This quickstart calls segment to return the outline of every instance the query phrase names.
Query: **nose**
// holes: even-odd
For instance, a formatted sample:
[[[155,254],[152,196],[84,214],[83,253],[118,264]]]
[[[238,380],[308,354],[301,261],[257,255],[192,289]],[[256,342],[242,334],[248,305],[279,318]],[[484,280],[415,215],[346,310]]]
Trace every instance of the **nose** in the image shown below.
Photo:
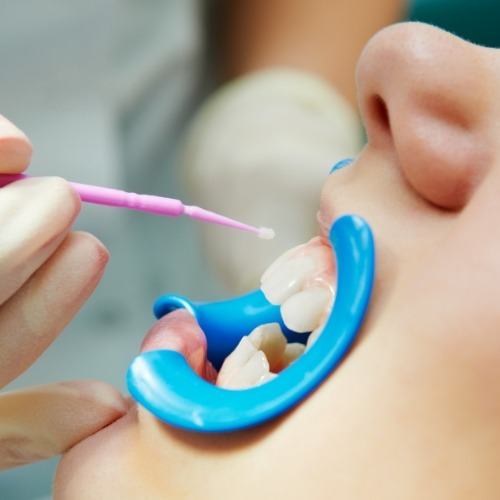
[[[437,206],[447,209],[459,209],[465,204],[484,175],[493,149],[492,141],[485,140],[488,131],[487,120],[492,114],[492,104],[496,102],[494,82],[488,62],[488,49],[473,45],[436,28],[418,23],[405,23],[386,28],[373,37],[364,49],[358,64],[357,74],[359,102],[370,144],[395,155],[397,162],[408,182],[418,194]]]

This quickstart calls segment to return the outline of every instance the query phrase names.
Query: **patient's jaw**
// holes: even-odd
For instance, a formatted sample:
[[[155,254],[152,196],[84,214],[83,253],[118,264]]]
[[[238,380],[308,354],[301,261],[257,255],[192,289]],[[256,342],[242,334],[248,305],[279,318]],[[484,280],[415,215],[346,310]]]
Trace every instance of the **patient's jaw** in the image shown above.
[[[319,331],[335,295],[335,267],[324,238],[333,219],[352,212],[365,218],[373,228],[377,250],[377,273],[373,299],[358,341],[340,367],[299,407],[270,425],[231,435],[195,435],[169,428],[141,409],[131,411],[128,416],[72,449],[61,462],[56,483],[56,499],[131,498],[219,499],[223,490],[226,498],[290,498],[389,499],[500,498],[500,375],[498,326],[500,322],[500,181],[500,56],[496,50],[477,47],[426,25],[412,24],[386,28],[370,41],[360,59],[358,70],[359,102],[367,130],[368,144],[354,164],[330,175],[323,190],[319,216],[321,237],[285,256],[263,276],[262,287],[268,299],[281,306],[286,323],[297,329]],[[277,374],[286,347],[277,335],[259,331],[249,340],[251,356],[260,350]],[[229,387],[234,381],[234,363],[224,383]],[[266,382],[256,377],[252,383]]]

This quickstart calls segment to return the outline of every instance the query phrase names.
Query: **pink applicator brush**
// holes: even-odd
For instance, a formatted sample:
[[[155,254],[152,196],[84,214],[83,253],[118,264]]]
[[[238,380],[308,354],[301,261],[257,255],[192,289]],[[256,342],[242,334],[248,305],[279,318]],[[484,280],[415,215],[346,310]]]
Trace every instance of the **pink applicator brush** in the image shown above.
[[[72,182],[68,183],[75,189],[83,202],[130,209],[158,215],[177,217],[184,215],[197,220],[229,227],[252,233],[263,239],[272,239],[276,235],[272,229],[264,227],[254,227],[196,206],[184,205],[180,200],[158,196],[137,194],[120,190]],[[24,174],[0,174],[0,188],[16,181],[31,177]]]

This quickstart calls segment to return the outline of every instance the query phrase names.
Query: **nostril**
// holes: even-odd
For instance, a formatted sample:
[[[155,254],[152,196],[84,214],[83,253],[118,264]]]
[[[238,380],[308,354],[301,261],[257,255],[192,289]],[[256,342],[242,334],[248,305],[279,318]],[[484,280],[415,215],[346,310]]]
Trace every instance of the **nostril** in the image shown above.
[[[374,122],[380,126],[386,133],[390,134],[391,130],[390,123],[390,119],[388,109],[385,100],[379,95],[375,95],[371,97],[369,105],[369,112]]]

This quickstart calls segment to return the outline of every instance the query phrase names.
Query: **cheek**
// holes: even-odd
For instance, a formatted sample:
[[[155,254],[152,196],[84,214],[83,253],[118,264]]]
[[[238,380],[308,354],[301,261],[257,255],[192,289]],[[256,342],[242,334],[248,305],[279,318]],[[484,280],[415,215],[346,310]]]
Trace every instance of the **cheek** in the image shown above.
[[[407,358],[411,358],[418,378],[425,383],[431,392],[440,394],[441,404],[458,409],[463,414],[482,419],[500,419],[500,338],[498,331],[500,316],[498,305],[500,287],[480,265],[472,265],[470,255],[472,248],[459,238],[449,237],[415,261],[411,269],[400,276],[397,303],[393,309],[400,322],[399,330],[401,334],[395,341],[404,346]]]

